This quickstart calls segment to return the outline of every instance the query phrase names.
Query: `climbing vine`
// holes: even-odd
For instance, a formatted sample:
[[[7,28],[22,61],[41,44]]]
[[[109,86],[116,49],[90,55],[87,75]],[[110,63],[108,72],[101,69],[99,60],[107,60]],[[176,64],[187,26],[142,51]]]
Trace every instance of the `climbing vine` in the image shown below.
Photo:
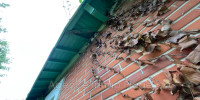
[[[146,89],[151,90],[155,93],[159,94],[163,90],[169,90],[172,95],[179,93],[178,100],[185,100],[185,99],[189,100],[198,99],[200,95],[200,65],[199,67],[200,61],[200,38],[193,36],[200,33],[200,29],[190,30],[185,31],[181,30],[172,30],[171,27],[173,21],[169,19],[160,18],[159,16],[163,15],[169,11],[168,7],[165,6],[166,3],[171,2],[168,0],[137,0],[131,8],[125,11],[123,10],[120,12],[116,12],[116,15],[110,16],[110,18],[107,22],[107,27],[111,28],[114,32],[122,32],[118,35],[114,35],[111,31],[104,32],[101,39],[97,39],[93,44],[96,48],[89,51],[92,52],[91,58],[93,63],[100,68],[109,70],[120,75],[125,78],[129,85],[134,87],[133,89],[137,90],[139,89],[144,90]],[[167,79],[163,80],[164,82],[162,83],[152,77],[151,79],[159,82],[159,86],[150,88],[143,87],[139,85],[134,84],[129,80],[118,70],[101,65],[97,58],[105,55],[110,55],[111,57],[115,57],[115,59],[124,60],[127,62],[136,62],[139,66],[147,64],[154,66],[155,64],[154,62],[164,56],[170,61],[176,65],[178,71],[173,71],[165,69],[163,71]],[[115,55],[119,52],[129,54],[133,53],[149,54],[155,52],[159,52],[161,49],[161,45],[166,45],[171,48],[175,48],[180,50],[180,52],[187,49],[192,49],[189,55],[177,54],[164,54],[154,58],[141,60],[139,59],[134,59],[127,57],[119,57],[119,55]],[[141,23],[143,26],[148,27],[156,25],[160,25],[163,26],[159,29],[142,33],[134,33],[134,29],[136,24]],[[132,23],[132,22],[140,17],[147,15],[152,13],[157,16],[151,19],[153,20],[148,20],[144,22],[140,22]],[[94,68],[92,68],[92,72],[94,77],[100,85],[106,85],[97,74]],[[186,64],[181,61],[177,59],[173,59],[169,56],[182,56],[186,58],[186,60],[190,62],[189,64]],[[147,93],[141,96],[141,100],[153,100],[150,94]],[[115,51],[111,52],[104,52],[99,49],[102,48],[107,48],[110,47]],[[120,93],[124,98],[129,98],[133,100],[136,99],[126,94]],[[117,93],[118,93],[113,87],[111,88]],[[106,87],[111,87],[110,85]]]

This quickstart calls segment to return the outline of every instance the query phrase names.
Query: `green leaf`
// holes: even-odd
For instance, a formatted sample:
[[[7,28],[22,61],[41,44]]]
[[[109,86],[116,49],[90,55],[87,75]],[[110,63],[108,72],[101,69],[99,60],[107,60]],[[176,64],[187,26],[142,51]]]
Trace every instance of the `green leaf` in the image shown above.
[[[82,3],[82,0],[79,0],[80,3]]]
[[[9,4],[1,3],[0,2],[0,7],[5,8],[11,6]]]

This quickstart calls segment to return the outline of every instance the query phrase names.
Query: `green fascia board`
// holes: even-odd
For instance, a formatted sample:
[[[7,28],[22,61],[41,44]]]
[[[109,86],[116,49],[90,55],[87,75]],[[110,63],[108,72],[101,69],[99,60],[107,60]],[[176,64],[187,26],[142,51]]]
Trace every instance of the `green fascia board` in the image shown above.
[[[93,7],[89,4],[87,3],[84,8],[86,11],[96,18],[104,23],[105,22],[109,19],[108,18],[99,12]]]

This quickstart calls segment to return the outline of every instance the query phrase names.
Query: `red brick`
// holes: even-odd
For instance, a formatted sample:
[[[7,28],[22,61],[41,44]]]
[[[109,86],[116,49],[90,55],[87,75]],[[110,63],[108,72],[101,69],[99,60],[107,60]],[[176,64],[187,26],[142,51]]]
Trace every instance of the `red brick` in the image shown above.
[[[113,84],[117,82],[118,81],[123,78],[120,74],[117,74],[110,79],[110,83]]]
[[[178,7],[182,5],[182,4],[186,2],[187,1],[177,1],[173,4]]]
[[[84,84],[84,80],[83,80],[79,83],[81,84],[79,84],[75,87],[76,89],[80,87]]]
[[[180,48],[176,49],[172,51],[168,54],[172,59],[179,59],[179,60],[183,58],[189,54],[192,51],[192,48],[189,48],[182,51],[181,53]],[[169,55],[169,54],[175,54],[175,55],[178,54],[178,55],[183,55],[183,56],[172,56],[172,55]],[[184,56],[184,55],[186,55]]]
[[[183,30],[190,30],[199,29],[200,23],[200,19],[197,20],[190,25]]]
[[[195,9],[193,10],[188,14],[182,18],[177,22],[170,27],[174,30],[177,30],[183,27],[196,18],[200,16],[200,9]]]
[[[82,77],[86,78],[88,76],[90,76],[88,75],[92,72],[88,71],[87,71],[85,75]]]
[[[78,91],[76,91],[73,93],[68,97],[65,99],[70,99],[76,95],[77,93],[78,95]],[[67,94],[67,96],[68,96],[68,95]]]
[[[136,33],[139,32],[140,29],[142,28],[139,26],[140,25],[142,24],[142,22],[144,22],[151,14],[148,14],[147,16],[144,16],[142,17],[137,21],[137,24],[134,25],[134,28],[135,30],[134,30],[134,33]],[[140,27],[140,29],[139,28]],[[138,26],[139,26],[139,27]]]
[[[107,73],[101,77],[101,80],[105,81],[105,80],[109,78],[116,73],[113,72],[115,71],[110,71],[109,69],[108,73]],[[114,69],[117,71],[121,70],[120,69],[119,66],[116,66]]]
[[[156,93],[151,94],[151,95],[153,99],[154,100],[176,100],[177,96],[178,98],[178,93],[176,93],[176,94],[172,96],[170,93],[170,91],[163,91],[163,90],[159,93],[161,94],[154,94]]]
[[[141,56],[143,55],[140,53],[134,53],[128,58],[135,59],[136,59],[140,57]],[[120,64],[122,68],[126,67],[127,65],[131,63],[132,62],[122,61]]]
[[[102,63],[103,66],[105,66],[111,62],[111,61],[115,59],[114,57],[111,57],[107,59],[106,58],[105,62]]]
[[[129,75],[130,74],[139,69],[139,67],[137,63],[134,63],[128,66],[128,67],[121,71],[121,73],[125,76]]]
[[[155,64],[156,65],[150,65],[142,69],[143,73],[143,75],[141,71],[139,71],[128,78],[131,82],[132,84],[133,82],[133,84],[138,82],[152,74],[162,69],[171,64],[171,63],[167,58],[163,57],[162,57],[156,61]]]
[[[129,85],[127,81],[128,80],[123,79],[125,80],[123,80],[117,84],[112,87],[118,92],[123,90],[129,87]]]
[[[85,81],[87,81],[94,76],[93,75],[90,71],[90,74],[86,77]]]
[[[168,3],[164,5],[166,5],[166,7],[168,7],[174,3],[174,2],[178,0],[172,0]]]
[[[187,60],[185,60],[182,62],[184,65],[188,65],[193,64]]]
[[[85,95],[78,100],[86,100],[90,98],[90,93],[89,93]]]
[[[100,88],[99,83],[96,88],[94,88],[91,92],[91,96],[92,96],[100,92],[105,89],[110,85],[109,82],[110,81],[105,81],[104,84],[106,85],[102,85]]]
[[[116,92],[117,90],[117,92],[122,91],[122,90],[127,88],[128,86],[129,88],[128,82],[125,80],[124,80],[119,83],[115,85],[111,88],[108,89],[102,93],[103,99],[105,99],[115,94]]]
[[[120,59],[117,59],[113,58],[116,59],[109,64],[108,63],[108,67],[112,68],[113,67],[121,61]],[[118,57],[122,57],[124,58],[128,55],[124,53],[122,54]]]
[[[105,69],[101,70],[98,74],[98,76],[100,76],[104,74],[107,70],[108,69]],[[101,67],[101,69],[102,69],[102,68]]]
[[[102,98],[102,94],[98,94],[97,96],[91,98],[91,100],[104,100]]]
[[[141,25],[135,30],[133,31],[136,33],[140,32],[144,27],[145,29],[145,26]]]
[[[93,89],[94,87],[95,89],[95,86],[99,83],[96,82],[92,82],[94,83],[90,84],[90,86],[85,89],[85,93],[86,93]]]
[[[168,78],[163,74],[165,73],[162,72],[157,75],[153,77],[152,81],[156,86],[160,86],[161,84],[161,83],[165,82],[163,80]],[[178,71],[176,66],[174,66],[170,68],[167,70],[174,71]],[[174,74],[175,74],[175,73],[174,72]],[[159,81],[159,82],[158,83],[158,81]]]
[[[151,79],[153,83],[157,86],[158,86],[162,85],[160,84],[164,82],[162,81],[165,79],[167,79],[164,74],[163,72],[161,73],[160,73],[157,75],[152,78],[154,79]],[[159,81],[159,82],[158,83],[158,81]]]
[[[109,65],[108,63],[108,67],[112,68],[113,67],[121,61],[122,60],[116,60],[112,61]]]
[[[139,67],[136,63],[133,63],[133,64],[129,66],[125,69],[121,71],[121,74],[123,75],[118,74],[114,76],[110,79],[110,83],[113,84],[117,82],[118,81],[123,78],[122,75],[125,76],[129,75],[130,74],[140,68]]]
[[[181,16],[184,14],[182,13],[185,13],[190,10],[190,9],[196,5],[200,2],[199,0],[191,0],[186,4],[182,7],[182,8],[177,11],[171,16],[170,15],[169,19],[173,20],[173,21],[177,19]]]
[[[137,89],[139,90],[135,90],[132,88],[124,92],[123,93],[123,94],[127,94],[129,96],[133,98],[135,98],[142,95],[151,91],[152,90],[143,90]],[[114,96],[114,100],[130,100],[130,98],[125,98],[120,94],[118,95],[115,97]],[[140,86],[151,88],[151,83],[150,85],[149,81],[146,81],[142,83],[141,82]]]
[[[155,51],[149,54],[144,55],[141,59],[140,57],[140,60],[151,59],[159,56],[164,53],[170,49],[170,47],[162,44],[163,45],[159,45],[161,46],[161,51]]]
[[[75,96],[72,100],[77,100],[82,96],[84,95],[84,91]]]
[[[104,81],[113,75],[114,75],[114,72],[110,71],[109,72],[102,76],[101,79],[102,80]]]
[[[128,62],[124,60],[124,62],[123,60],[120,64],[120,66],[123,68],[130,64],[132,62]]]
[[[85,88],[90,84],[90,81],[88,81],[84,83],[79,89],[79,91],[81,91]]]
[[[112,95],[116,93],[112,88],[110,88],[108,89],[102,93],[102,95],[103,99],[107,98]]]

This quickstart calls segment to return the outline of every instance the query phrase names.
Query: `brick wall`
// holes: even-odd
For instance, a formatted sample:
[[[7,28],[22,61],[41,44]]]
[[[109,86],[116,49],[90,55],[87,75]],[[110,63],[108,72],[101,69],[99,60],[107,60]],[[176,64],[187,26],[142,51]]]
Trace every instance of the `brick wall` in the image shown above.
[[[109,68],[113,68],[120,73],[120,74],[108,69],[101,68],[93,63],[90,57],[91,55],[90,49],[97,48],[93,45],[91,45],[86,52],[77,62],[67,74],[58,100],[84,100],[88,99],[95,100],[101,100],[105,99],[112,100],[131,100],[126,96],[122,95],[127,95],[132,98],[140,98],[141,95],[148,93],[152,96],[153,100],[176,100],[178,93],[172,96],[169,91],[161,91],[160,94],[152,93],[152,90],[148,89],[141,89],[135,90],[135,85],[133,84],[138,84],[143,87],[147,87],[149,88],[157,86],[166,78],[163,72],[163,69],[177,70],[175,64],[165,57],[162,57],[155,61],[155,65],[149,65],[147,64],[141,67],[137,63],[133,62],[128,62],[124,60],[118,59],[109,55],[99,56],[98,55],[97,59],[102,66],[106,66]],[[170,11],[163,15],[158,17],[161,18],[174,20],[171,27],[174,30],[191,30],[200,28],[200,0],[186,0],[188,1],[171,0],[171,2],[166,4]],[[142,60],[147,59],[154,58],[164,54],[182,54],[187,55],[191,50],[187,49],[182,52],[178,49],[174,48],[170,48],[169,46],[165,45],[161,45],[161,50],[148,54],[144,55],[141,53],[130,53],[132,54],[120,53],[118,51],[117,55],[124,58],[128,57],[134,59],[138,59]],[[162,25],[154,25],[150,27],[146,27],[141,24],[143,23],[139,23],[134,26],[132,33],[144,33],[148,31],[153,30],[160,29]],[[143,22],[147,20],[152,19],[152,13],[147,15],[139,18],[132,22],[131,23]],[[122,31],[116,32],[111,29],[108,26],[103,33],[106,33],[106,31],[111,31],[113,36],[119,35],[124,33],[127,29],[127,28]],[[100,77],[104,84],[100,86],[93,76],[92,69],[95,69],[95,73]],[[107,44],[107,49],[105,46],[99,49],[104,52],[109,52],[107,51],[113,52],[114,50],[110,46],[108,41]],[[180,59],[182,62],[186,59],[181,56],[169,56],[172,58]],[[101,35],[98,39],[104,40]],[[130,81],[131,85],[128,83]]]

